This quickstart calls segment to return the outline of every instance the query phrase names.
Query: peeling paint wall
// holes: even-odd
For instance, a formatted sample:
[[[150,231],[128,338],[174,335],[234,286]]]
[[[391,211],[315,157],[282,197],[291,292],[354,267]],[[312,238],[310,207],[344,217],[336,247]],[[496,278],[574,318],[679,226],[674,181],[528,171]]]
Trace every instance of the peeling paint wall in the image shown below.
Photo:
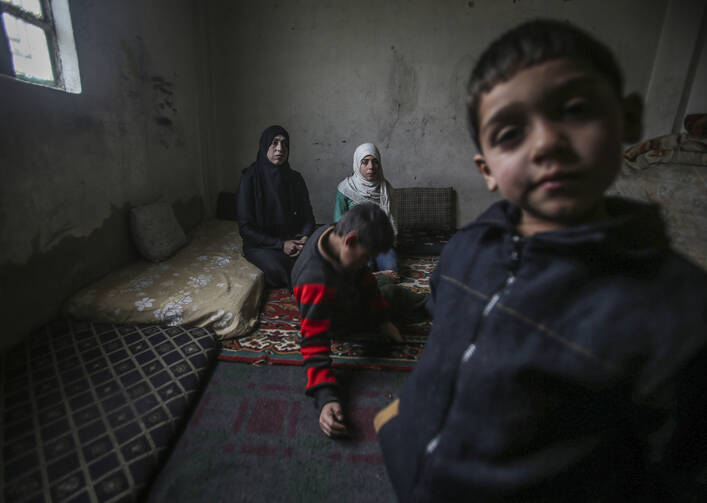
[[[153,2],[130,0],[115,2],[76,0],[70,4],[84,92],[75,95],[4,78],[0,80],[0,163],[0,318],[4,321],[0,347],[6,346],[56,314],[65,298],[77,289],[137,256],[129,235],[127,213],[132,206],[148,203],[161,197],[173,203],[182,224],[187,230],[200,221],[204,213],[204,179],[200,138],[199,89],[202,80],[198,62],[201,43],[197,30],[195,2],[188,0],[164,0]]]
[[[317,222],[331,221],[336,184],[350,173],[353,151],[358,144],[369,140],[380,146],[385,173],[394,186],[454,186],[459,196],[459,224],[470,221],[493,200],[472,162],[475,151],[466,129],[465,87],[472,65],[485,46],[500,33],[530,18],[547,17],[569,20],[597,35],[613,48],[626,73],[628,91],[646,92],[667,3],[663,0],[456,0],[322,1],[246,0],[235,2],[214,0],[204,7],[210,28],[209,51],[213,67],[211,84],[212,156],[213,175],[224,189],[236,190],[241,169],[254,160],[259,133],[271,123],[281,123],[291,134],[291,166],[303,173],[311,193]]]

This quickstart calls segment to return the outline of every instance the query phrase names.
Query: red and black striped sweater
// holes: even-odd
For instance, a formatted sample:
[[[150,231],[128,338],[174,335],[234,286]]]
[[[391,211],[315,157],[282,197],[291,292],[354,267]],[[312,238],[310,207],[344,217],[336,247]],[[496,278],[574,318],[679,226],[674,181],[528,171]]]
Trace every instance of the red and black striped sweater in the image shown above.
[[[345,271],[328,261],[320,252],[318,242],[322,235],[333,231],[333,226],[322,226],[314,232],[304,247],[292,270],[292,282],[294,295],[298,302],[301,319],[301,351],[307,378],[305,393],[315,398],[315,405],[319,410],[326,403],[339,400],[338,383],[331,370],[330,340],[345,335],[352,330],[376,327],[389,320],[388,305],[378,289],[375,278],[367,267],[354,272]]]

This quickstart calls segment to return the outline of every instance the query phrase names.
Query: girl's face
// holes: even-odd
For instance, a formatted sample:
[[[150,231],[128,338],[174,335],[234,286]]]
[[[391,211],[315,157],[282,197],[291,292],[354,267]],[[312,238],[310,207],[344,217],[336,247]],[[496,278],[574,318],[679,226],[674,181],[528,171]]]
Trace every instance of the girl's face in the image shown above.
[[[371,155],[367,155],[361,160],[360,167],[360,173],[366,180],[371,181],[375,181],[378,177],[380,170],[380,162],[375,156]]]

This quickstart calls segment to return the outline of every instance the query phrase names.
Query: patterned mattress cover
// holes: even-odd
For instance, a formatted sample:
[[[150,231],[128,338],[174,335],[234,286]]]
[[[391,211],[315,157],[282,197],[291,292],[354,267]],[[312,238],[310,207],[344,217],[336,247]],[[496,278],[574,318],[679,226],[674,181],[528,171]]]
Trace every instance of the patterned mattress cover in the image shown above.
[[[170,326],[187,325],[212,328],[220,340],[244,335],[252,330],[257,320],[264,293],[264,277],[262,272],[241,255],[241,239],[235,221],[212,220],[201,224],[187,245],[166,261],[154,263],[141,260],[115,271],[73,295],[64,306],[64,314],[73,319],[116,324],[156,324]]]
[[[193,327],[123,326],[67,321],[48,324],[0,357],[0,500],[7,502],[52,501],[85,501],[98,502],[137,501],[161,465],[209,376],[218,351],[213,332],[209,329]]]

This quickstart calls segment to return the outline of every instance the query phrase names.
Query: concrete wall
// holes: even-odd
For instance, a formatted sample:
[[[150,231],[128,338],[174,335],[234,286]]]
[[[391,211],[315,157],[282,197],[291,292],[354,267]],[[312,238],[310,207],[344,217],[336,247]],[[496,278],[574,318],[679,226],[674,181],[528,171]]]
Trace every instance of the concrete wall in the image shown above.
[[[459,195],[459,224],[468,222],[496,198],[488,193],[471,160],[475,152],[466,130],[464,105],[465,87],[472,64],[486,45],[501,32],[525,20],[541,16],[569,20],[595,34],[613,48],[626,73],[627,91],[646,92],[661,31],[667,1],[615,0],[401,0],[319,1],[246,0],[238,2],[214,0],[203,7],[211,31],[209,49],[212,64],[211,97],[213,186],[235,191],[241,169],[254,160],[259,134],[270,123],[280,123],[291,132],[291,167],[302,172],[310,189],[317,222],[331,220],[336,183],[350,173],[353,151],[360,142],[373,141],[380,147],[386,175],[394,186],[454,186]]]
[[[698,68],[704,42],[704,36],[707,11],[707,4],[702,0],[670,0],[667,5],[657,48],[654,56],[651,76],[644,96],[646,101],[644,137],[649,138],[682,131],[688,102],[692,100],[691,107],[697,106],[700,102],[704,103],[706,84],[704,70]],[[707,112],[704,108],[700,112]]]
[[[70,3],[84,92],[74,95],[5,78],[0,79],[0,315],[0,347],[6,346],[58,313],[60,305],[69,294],[117,266],[137,257],[127,227],[128,208],[163,197],[172,202],[184,227],[188,229],[202,219],[204,192],[199,105],[203,72],[195,3],[190,0],[166,0],[146,2],[139,0],[103,1],[77,0]]]
[[[541,16],[569,20],[595,34],[613,48],[626,74],[626,90],[649,95],[647,131],[666,134],[680,115],[704,104],[705,11],[702,0],[361,0],[209,0],[113,0],[109,1],[71,0],[71,7],[84,92],[78,96],[0,78],[0,316],[3,323],[0,348],[54,316],[67,295],[137,255],[127,231],[128,208],[163,197],[172,202],[185,229],[194,226],[205,213],[213,213],[218,192],[237,189],[241,169],[254,160],[259,133],[271,123],[280,123],[292,133],[291,165],[305,175],[318,222],[330,221],[336,184],[350,173],[353,149],[363,141],[379,144],[387,177],[396,186],[454,186],[459,196],[459,225],[471,220],[497,197],[488,193],[471,160],[475,151],[467,133],[464,103],[466,82],[472,65],[482,49],[501,32],[525,20]],[[674,54],[680,54],[680,69],[670,67]]]
[[[703,8],[703,13],[701,27],[697,39],[693,61],[694,78],[692,80],[684,110],[680,122],[681,127],[685,116],[690,114],[703,113],[707,113],[707,3]]]

